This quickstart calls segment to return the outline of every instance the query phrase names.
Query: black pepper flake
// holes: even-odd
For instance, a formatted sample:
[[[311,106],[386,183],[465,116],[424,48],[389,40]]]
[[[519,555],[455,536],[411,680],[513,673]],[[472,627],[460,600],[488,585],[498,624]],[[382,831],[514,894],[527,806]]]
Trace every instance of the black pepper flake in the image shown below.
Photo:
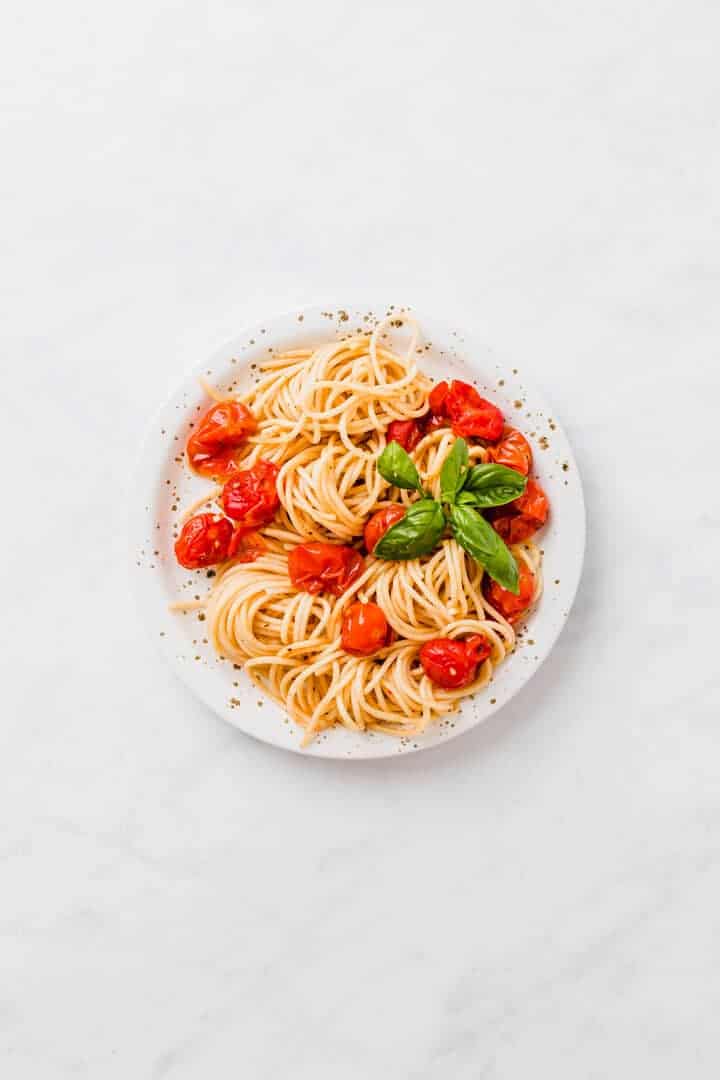
[[[206,616],[205,615],[205,614],[201,612],[201,613],[198,614],[198,621],[205,621]]]

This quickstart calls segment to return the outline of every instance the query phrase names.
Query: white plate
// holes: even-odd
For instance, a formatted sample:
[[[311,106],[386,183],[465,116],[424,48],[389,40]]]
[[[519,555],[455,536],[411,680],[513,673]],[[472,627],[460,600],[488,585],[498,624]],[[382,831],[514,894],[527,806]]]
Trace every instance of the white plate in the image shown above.
[[[210,482],[190,474],[182,458],[190,422],[209,406],[196,378],[202,374],[219,387],[248,387],[257,373],[256,365],[273,351],[317,344],[341,337],[356,328],[366,329],[390,310],[385,306],[335,307],[307,308],[262,321],[219,349],[183,380],[150,426],[140,456],[132,491],[131,542],[134,582],[144,622],[169,662],[197,696],[231,724],[263,741],[298,752],[302,732],[275,703],[261,693],[240,669],[218,659],[205,640],[204,625],[197,613],[171,614],[167,608],[176,599],[203,594],[209,584],[205,571],[187,572],[175,564],[172,529],[180,510],[210,487]],[[413,311],[420,325],[424,343],[419,367],[436,380],[457,377],[474,382],[532,442],[536,473],[550,500],[552,517],[537,539],[544,553],[545,592],[530,616],[518,649],[499,666],[489,686],[463,702],[459,711],[420,736],[406,740],[375,733],[361,735],[337,728],[321,733],[303,753],[315,756],[341,758],[369,758],[395,755],[435,746],[474,727],[501,707],[528,681],[551,650],[567,618],[580,577],[585,546],[585,515],[580,477],[567,440],[555,416],[512,363],[501,362],[474,334],[460,331]]]

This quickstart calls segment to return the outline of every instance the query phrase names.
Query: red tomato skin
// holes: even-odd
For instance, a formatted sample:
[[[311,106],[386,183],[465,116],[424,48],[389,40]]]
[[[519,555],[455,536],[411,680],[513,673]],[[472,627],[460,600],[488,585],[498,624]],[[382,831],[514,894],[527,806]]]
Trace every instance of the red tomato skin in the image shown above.
[[[428,398],[428,405],[431,412],[435,417],[446,417],[448,414],[446,408],[446,402],[450,387],[447,381],[443,381],[435,385]]]
[[[223,477],[227,476],[234,468],[234,453],[245,441],[248,435],[253,434],[257,429],[257,420],[247,407],[237,402],[229,400],[216,403],[202,417],[188,440],[187,447],[188,462],[193,470],[201,475]]]
[[[532,451],[529,444],[521,432],[511,427],[505,427],[501,440],[494,446],[488,448],[489,460],[493,462],[515,470],[528,477],[532,464]]]
[[[458,380],[453,380],[444,404],[451,421],[454,434],[463,437],[476,437],[491,441],[497,441],[501,436],[504,424],[502,412],[493,404],[480,396],[477,390],[469,384]]]
[[[476,663],[481,662],[490,656],[492,650],[489,642],[483,634],[473,634],[463,641],[463,643],[470,656],[474,658]]]
[[[477,390],[469,384],[459,380],[453,380],[449,384],[444,381],[436,385],[430,393],[428,402],[433,418],[426,427],[426,431],[442,425],[440,421],[448,417],[455,435],[465,437],[476,437],[491,441],[497,441],[502,433],[504,421],[501,411],[493,404],[480,396]]]
[[[519,561],[519,595],[515,595],[490,579],[486,583],[484,590],[487,599],[492,606],[512,624],[518,621],[529,607],[535,590],[535,576],[523,561]]]
[[[240,522],[250,531],[270,521],[279,507],[279,499],[276,487],[276,481],[279,469],[274,463],[260,459],[251,469],[235,471],[225,483],[222,496],[223,508],[228,517]]]
[[[511,504],[521,513],[538,521],[538,527],[546,522],[548,516],[549,506],[547,497],[540,484],[535,479],[529,479],[524,494],[517,499]]]
[[[356,602],[348,607],[343,617],[341,636],[342,649],[351,655],[362,656],[370,655],[388,644],[389,628],[384,614],[377,604]]]
[[[240,563],[250,563],[260,557],[267,552],[267,544],[258,532],[247,532],[241,525],[235,525],[228,549],[228,558]]]
[[[445,689],[459,689],[471,683],[475,679],[477,665],[490,655],[490,646],[484,636],[476,634],[464,641],[442,638],[437,638],[424,643],[419,654],[420,661],[426,674],[436,684]]]
[[[393,504],[376,512],[367,522],[364,531],[365,549],[371,554],[379,541],[391,526],[395,524],[405,516],[406,509],[399,504]]]
[[[288,569],[291,582],[298,590],[316,594],[324,591],[336,596],[342,595],[364,570],[364,560],[356,550],[348,546],[331,544],[318,541],[313,541],[297,545],[293,548],[288,557]]]
[[[519,543],[528,539],[545,524],[549,511],[548,499],[539,483],[529,478],[524,494],[503,508],[492,521],[493,526],[506,543]]]
[[[174,547],[178,563],[187,569],[197,569],[215,565],[226,560],[232,536],[232,525],[226,518],[207,513],[193,516],[185,523]]]
[[[408,453],[412,452],[420,441],[423,435],[420,425],[415,419],[403,421],[392,421],[388,427],[387,432],[387,442],[398,442]]]
[[[425,436],[426,435],[440,428],[447,427],[449,426],[449,419],[442,415],[427,414],[424,420],[423,431]]]

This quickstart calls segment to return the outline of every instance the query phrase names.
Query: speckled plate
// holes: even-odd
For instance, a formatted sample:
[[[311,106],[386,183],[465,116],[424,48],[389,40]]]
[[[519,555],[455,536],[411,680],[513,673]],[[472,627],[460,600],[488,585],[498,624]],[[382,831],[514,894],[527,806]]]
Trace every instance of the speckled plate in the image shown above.
[[[190,474],[182,458],[190,422],[209,404],[197,381],[201,374],[220,387],[248,388],[257,374],[257,365],[273,351],[319,344],[372,326],[379,317],[404,309],[377,305],[303,309],[264,320],[220,348],[185,377],[152,422],[142,448],[132,489],[131,526],[132,575],[144,623],[171,665],[197,696],[228,722],[258,739],[299,752],[302,731],[235,666],[218,658],[207,641],[202,613],[170,614],[169,605],[177,599],[203,595],[208,586],[207,571],[187,572],[176,564],[173,552],[173,527],[182,508],[209,488],[209,482]],[[339,728],[321,733],[303,754],[337,758],[375,758],[407,753],[435,746],[474,727],[504,705],[528,681],[550,651],[567,618],[581,574],[585,541],[585,515],[580,477],[568,442],[554,414],[522,377],[522,361],[503,362],[473,333],[452,328],[413,310],[422,330],[419,364],[434,380],[456,377],[475,382],[529,438],[534,450],[535,470],[551,501],[551,519],[538,540],[544,552],[545,592],[529,619],[516,652],[497,668],[490,686],[463,702],[460,710],[416,739],[401,739],[374,733],[361,735]]]

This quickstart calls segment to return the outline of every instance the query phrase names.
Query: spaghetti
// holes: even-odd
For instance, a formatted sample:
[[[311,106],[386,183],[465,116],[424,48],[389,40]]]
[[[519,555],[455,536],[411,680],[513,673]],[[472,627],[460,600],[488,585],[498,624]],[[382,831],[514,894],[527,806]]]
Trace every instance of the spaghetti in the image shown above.
[[[442,535],[433,551],[415,558],[363,556],[340,588],[298,588],[289,570],[288,555],[301,544],[325,548],[331,543],[359,550],[369,518],[398,503],[404,513],[418,501],[417,493],[384,477],[377,465],[393,431],[413,431],[409,456],[419,475],[421,498],[441,500],[441,470],[458,440],[455,432],[478,415],[476,406],[453,409],[453,399],[429,414],[437,390],[415,364],[416,326],[405,316],[414,333],[410,346],[402,355],[388,346],[388,322],[343,341],[279,354],[262,364],[263,378],[249,393],[231,398],[205,387],[216,403],[239,402],[255,418],[255,428],[234,451],[231,478],[239,471],[274,465],[276,509],[253,533],[249,561],[222,559],[204,605],[209,638],[220,656],[243,666],[250,678],[304,728],[304,742],[336,723],[355,731],[370,730],[411,737],[456,708],[459,700],[487,686],[495,668],[516,646],[515,620],[536,602],[542,590],[541,554],[523,521],[538,521],[525,512],[522,499],[496,509],[493,536],[514,529],[509,547],[520,572],[522,603],[506,606],[507,591],[489,580],[485,567],[452,535]],[[439,685],[421,654],[424,644],[440,641],[483,641],[482,656],[461,685]],[[345,621],[354,605],[376,606],[387,621],[387,637],[368,655],[356,655],[345,641]],[[466,469],[489,466],[499,457],[502,441],[468,437]],[[184,518],[220,499],[224,488],[219,486],[187,510]],[[218,517],[203,516],[218,527]]]

